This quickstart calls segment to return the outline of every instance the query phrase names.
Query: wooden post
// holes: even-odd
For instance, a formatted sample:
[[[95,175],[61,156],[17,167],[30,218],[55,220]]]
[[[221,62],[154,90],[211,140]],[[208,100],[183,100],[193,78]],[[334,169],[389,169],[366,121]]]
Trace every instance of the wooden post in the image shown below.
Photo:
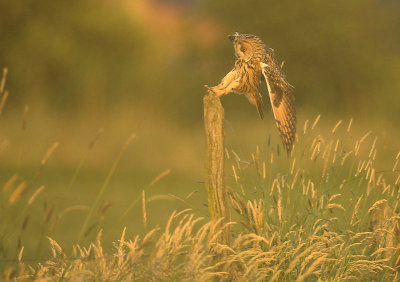
[[[224,110],[217,95],[209,91],[203,98],[204,110],[204,118],[206,138],[206,187],[208,198],[208,205],[210,216],[212,220],[221,220],[221,228],[230,222],[230,212],[228,204],[228,197],[225,185],[224,166],[224,131],[223,127],[224,115]],[[231,239],[230,229],[227,225],[219,238],[219,243],[230,245]]]

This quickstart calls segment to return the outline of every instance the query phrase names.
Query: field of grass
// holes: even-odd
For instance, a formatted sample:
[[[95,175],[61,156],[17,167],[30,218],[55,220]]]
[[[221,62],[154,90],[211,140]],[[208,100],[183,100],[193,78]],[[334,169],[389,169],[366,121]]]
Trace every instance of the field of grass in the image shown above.
[[[232,211],[232,245],[226,246],[218,243],[217,238],[223,227],[209,220],[204,185],[204,135],[201,120],[189,129],[183,129],[168,120],[146,115],[144,111],[119,108],[102,117],[64,117],[55,114],[45,117],[39,105],[33,105],[18,112],[6,110],[5,91],[1,87],[0,159],[1,178],[0,187],[0,270],[2,279],[17,279],[32,278],[82,280],[186,280],[203,281],[211,278],[279,281],[308,280],[350,280],[354,279],[384,281],[398,279],[400,259],[399,201],[400,168],[396,127],[361,124],[355,119],[335,120],[318,116],[308,120],[309,114],[300,113],[297,140],[292,156],[288,157],[283,151],[272,121],[249,122],[233,118],[226,122],[226,179]],[[227,116],[234,116],[228,106]]]

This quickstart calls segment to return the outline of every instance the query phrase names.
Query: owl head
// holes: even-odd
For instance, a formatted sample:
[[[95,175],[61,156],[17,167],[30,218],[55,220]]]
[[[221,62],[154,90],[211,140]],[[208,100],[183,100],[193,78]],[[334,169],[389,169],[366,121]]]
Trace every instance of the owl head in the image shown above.
[[[240,34],[237,32],[234,34],[227,37],[234,43],[235,55],[239,60],[243,60],[247,62],[253,59],[257,58],[262,59],[266,52],[266,47],[260,38],[254,35],[246,34]]]

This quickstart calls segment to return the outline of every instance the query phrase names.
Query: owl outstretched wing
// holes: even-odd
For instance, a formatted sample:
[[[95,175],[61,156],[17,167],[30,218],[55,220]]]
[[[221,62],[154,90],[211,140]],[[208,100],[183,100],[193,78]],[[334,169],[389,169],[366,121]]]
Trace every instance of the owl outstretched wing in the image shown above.
[[[292,87],[286,80],[284,76],[280,72],[264,63],[260,63],[263,75],[265,77],[272,106],[273,113],[279,130],[282,141],[287,153],[291,152],[295,140],[296,126],[296,112],[294,104],[294,96],[292,92]]]

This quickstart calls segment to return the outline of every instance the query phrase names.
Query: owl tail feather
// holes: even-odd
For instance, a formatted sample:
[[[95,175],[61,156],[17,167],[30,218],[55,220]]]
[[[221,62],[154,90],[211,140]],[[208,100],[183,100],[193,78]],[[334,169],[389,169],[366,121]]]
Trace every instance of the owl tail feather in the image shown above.
[[[249,93],[251,94],[246,94],[247,99],[248,97],[249,102],[255,106],[256,106],[258,112],[261,119],[265,118],[264,117],[263,110],[264,112],[264,105],[263,103],[261,94],[257,93],[256,94],[252,93]]]
[[[257,98],[256,96],[255,102],[256,100],[256,105],[260,118],[263,119],[264,117],[264,112],[263,114],[264,108],[264,106],[261,95],[259,94]]]

